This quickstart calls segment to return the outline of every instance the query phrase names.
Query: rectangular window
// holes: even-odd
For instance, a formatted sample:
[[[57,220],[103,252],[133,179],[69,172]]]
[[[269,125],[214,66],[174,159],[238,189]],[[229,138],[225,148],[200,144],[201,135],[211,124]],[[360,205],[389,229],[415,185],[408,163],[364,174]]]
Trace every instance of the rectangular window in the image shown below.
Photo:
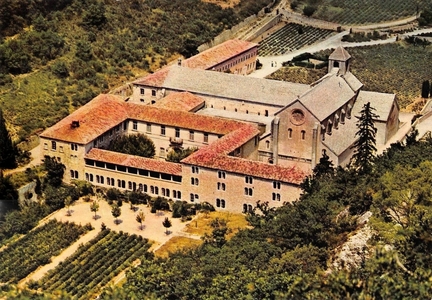
[[[156,90],[152,90],[152,96],[155,97],[156,95]]]
[[[57,146],[55,141],[52,141],[51,144],[51,149],[52,151],[56,151]]]
[[[204,141],[204,143],[208,143],[208,133],[204,133],[203,143]]]
[[[160,151],[160,157],[165,157],[165,148],[162,148],[161,146]]]
[[[151,132],[151,124],[147,123],[146,126],[146,130],[147,132]]]
[[[144,95],[145,91],[145,89],[143,88],[140,89],[140,94],[143,95]]]
[[[48,148],[48,144],[46,143],[44,143],[44,150],[47,150]]]
[[[189,140],[193,141],[194,139],[194,131],[189,131]]]
[[[133,121],[133,130],[138,130],[138,126],[137,121]]]
[[[180,138],[180,129],[179,128],[175,128],[175,136],[176,138]]]
[[[63,153],[63,146],[59,146],[59,152],[62,153]]]
[[[161,125],[161,135],[165,136],[166,132],[166,129],[164,125]]]

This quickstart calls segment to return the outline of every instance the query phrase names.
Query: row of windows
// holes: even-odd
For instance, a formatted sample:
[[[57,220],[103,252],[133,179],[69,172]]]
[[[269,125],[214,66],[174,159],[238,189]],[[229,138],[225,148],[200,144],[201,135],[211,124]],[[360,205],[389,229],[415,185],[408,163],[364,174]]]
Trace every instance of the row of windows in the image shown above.
[[[198,201],[199,199],[199,195],[197,194],[190,193],[190,201],[193,202]]]
[[[227,178],[226,177],[226,173],[223,171],[218,171],[218,178],[223,179]]]
[[[226,203],[224,199],[221,199],[217,198],[216,201],[216,207],[220,208],[224,208],[226,207]]]
[[[160,179],[165,180],[179,182],[183,181],[181,176],[179,176],[157,172],[141,169],[119,165],[86,159],[85,162],[87,166],[94,166],[100,168],[112,170],[132,174]]]
[[[243,213],[252,213],[253,211],[253,206],[250,204],[243,204]]]
[[[72,179],[79,179],[79,172],[75,170],[70,170],[70,175]]]
[[[57,149],[57,142],[55,141],[51,141],[51,149],[52,151],[56,151]],[[71,146],[71,150],[76,151],[78,151],[78,144],[71,143],[73,144],[69,145]],[[64,151],[63,146],[59,146],[59,152],[63,153]],[[44,143],[44,150],[48,150],[48,143]]]
[[[293,131],[290,127],[288,130],[288,138],[291,139],[293,135]],[[301,139],[304,140],[305,140],[305,136],[306,132],[307,131],[303,130],[301,132]]]
[[[245,61],[245,60],[250,58],[255,55],[256,55],[256,52],[253,52],[236,59],[236,60],[231,62],[228,64],[223,66],[222,70],[226,70],[229,69],[238,64],[241,62]]]
[[[161,125],[160,128],[160,135],[165,136],[166,136],[166,127],[165,125]],[[195,139],[195,133],[193,130],[189,130],[189,140],[194,141]],[[146,125],[146,131],[147,133],[151,133],[152,131],[152,124],[148,123]],[[209,137],[208,133],[203,133],[203,141],[204,143],[208,143]],[[175,128],[175,136],[176,138],[180,138],[180,128]],[[138,125],[137,121],[133,121],[133,130],[138,130]]]
[[[140,88],[140,94],[143,95],[145,94],[145,89],[144,88]],[[151,90],[151,94],[154,98],[156,95],[156,90]]]
[[[245,179],[245,183],[248,184],[252,184],[253,182],[253,177],[249,176],[246,176]]]
[[[135,191],[140,191],[146,193],[150,192],[150,193],[155,195],[159,195],[159,187],[151,185],[149,190],[147,184],[138,184],[135,182],[128,181],[127,189]],[[95,178],[97,184],[105,184],[105,180],[104,176],[94,175],[90,173],[85,174],[87,182],[88,181],[93,183]],[[161,188],[161,195],[165,197],[171,197],[171,193],[170,189],[166,188]],[[117,187],[120,188],[126,189],[126,181],[124,180],[117,179]],[[115,178],[106,177],[106,184],[110,186],[115,186]],[[173,198],[181,199],[181,191],[173,190]],[[71,177],[76,179],[78,176],[78,171],[71,171]]]
[[[264,116],[267,116],[265,117],[269,116],[269,111],[267,110],[264,111]],[[247,110],[243,111],[247,114],[249,114],[249,110]],[[227,110],[226,106],[223,106],[223,110]],[[261,113],[262,112],[257,112],[257,116],[258,114],[260,117]],[[213,103],[212,105],[211,103],[210,108],[214,108]],[[236,108],[233,110],[236,112],[238,112],[238,109]]]

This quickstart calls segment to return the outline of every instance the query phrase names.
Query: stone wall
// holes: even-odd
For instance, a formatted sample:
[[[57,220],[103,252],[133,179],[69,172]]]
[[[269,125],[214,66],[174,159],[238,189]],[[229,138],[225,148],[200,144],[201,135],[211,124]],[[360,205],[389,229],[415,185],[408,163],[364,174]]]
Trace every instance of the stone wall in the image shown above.
[[[37,195],[35,191],[36,187],[36,181],[33,181],[23,186],[18,189],[18,196],[19,196],[18,200],[20,205],[21,205],[27,202],[31,202],[36,201],[38,200]]]

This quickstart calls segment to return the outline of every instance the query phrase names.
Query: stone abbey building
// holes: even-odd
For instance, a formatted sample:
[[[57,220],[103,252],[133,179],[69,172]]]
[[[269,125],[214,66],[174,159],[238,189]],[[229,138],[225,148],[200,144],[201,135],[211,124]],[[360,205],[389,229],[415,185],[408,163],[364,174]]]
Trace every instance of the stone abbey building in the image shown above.
[[[65,180],[86,180],[97,186],[108,188],[113,187],[124,190],[139,190],[150,195],[191,202],[209,202],[217,209],[235,212],[244,212],[250,209],[259,201],[269,202],[272,208],[296,200],[300,193],[298,186],[319,160],[323,153],[327,154],[335,165],[346,165],[353,154],[357,116],[365,103],[370,102],[379,117],[375,122],[377,129],[377,146],[385,145],[399,128],[399,110],[394,93],[390,94],[362,91],[362,83],[349,71],[351,56],[340,46],[329,56],[329,71],[323,78],[310,85],[255,78],[214,69],[201,61],[194,69],[187,65],[187,60],[167,67],[134,82],[132,96],[126,99],[113,95],[100,95],[41,134],[42,154],[60,158],[67,168]],[[145,134],[153,140],[156,148],[156,157],[152,159],[117,153],[105,150],[112,139],[118,135],[139,133]],[[237,69],[247,72],[250,58],[257,59],[253,44],[251,48],[242,46],[237,54],[228,54],[237,57],[233,64],[243,64]],[[165,157],[172,148],[196,147],[200,149],[178,163],[166,162]]]

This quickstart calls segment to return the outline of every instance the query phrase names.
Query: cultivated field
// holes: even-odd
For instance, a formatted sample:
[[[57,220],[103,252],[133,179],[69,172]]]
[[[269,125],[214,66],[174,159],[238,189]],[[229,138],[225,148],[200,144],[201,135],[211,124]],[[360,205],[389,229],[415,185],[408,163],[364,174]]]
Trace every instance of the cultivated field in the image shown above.
[[[304,46],[312,44],[331,35],[333,31],[325,30],[309,26],[303,26],[299,24],[289,23],[259,43],[259,56],[266,56],[279,55],[299,49]]]

